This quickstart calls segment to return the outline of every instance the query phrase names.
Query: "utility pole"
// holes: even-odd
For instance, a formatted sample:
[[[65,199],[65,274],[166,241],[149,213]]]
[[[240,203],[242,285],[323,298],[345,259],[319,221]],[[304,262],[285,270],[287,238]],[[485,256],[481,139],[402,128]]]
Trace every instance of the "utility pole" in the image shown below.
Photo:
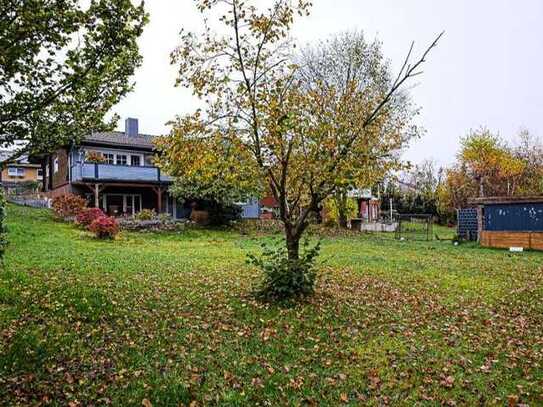
[[[392,224],[393,221],[393,200],[394,199],[390,198],[390,220]]]

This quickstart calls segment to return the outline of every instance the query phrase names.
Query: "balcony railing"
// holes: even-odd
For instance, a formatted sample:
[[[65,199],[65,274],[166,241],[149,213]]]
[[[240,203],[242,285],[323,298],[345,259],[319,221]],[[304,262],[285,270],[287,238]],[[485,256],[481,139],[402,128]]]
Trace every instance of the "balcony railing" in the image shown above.
[[[122,181],[126,182],[130,181],[143,182],[171,182],[172,178],[164,174],[162,174],[160,168],[153,166],[139,166],[117,165],[94,163],[77,163],[72,168],[72,182],[99,181]]]

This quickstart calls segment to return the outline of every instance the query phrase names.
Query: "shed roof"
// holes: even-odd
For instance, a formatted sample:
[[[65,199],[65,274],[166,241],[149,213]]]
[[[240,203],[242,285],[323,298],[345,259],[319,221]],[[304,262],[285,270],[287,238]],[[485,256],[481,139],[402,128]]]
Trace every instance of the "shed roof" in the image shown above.
[[[508,204],[534,203],[543,203],[543,195],[534,195],[532,196],[507,196],[491,197],[475,198],[468,200],[469,204],[476,205]]]

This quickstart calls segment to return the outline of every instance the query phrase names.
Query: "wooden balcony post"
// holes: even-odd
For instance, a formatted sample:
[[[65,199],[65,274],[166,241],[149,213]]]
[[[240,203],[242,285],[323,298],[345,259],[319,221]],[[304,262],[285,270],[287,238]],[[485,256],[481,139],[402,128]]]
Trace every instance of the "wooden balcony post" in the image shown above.
[[[95,200],[95,207],[98,208],[99,208],[99,198],[100,186],[99,184],[95,184],[94,196]]]
[[[162,187],[158,187],[158,191],[157,196],[158,196],[157,211],[158,213],[162,213]]]

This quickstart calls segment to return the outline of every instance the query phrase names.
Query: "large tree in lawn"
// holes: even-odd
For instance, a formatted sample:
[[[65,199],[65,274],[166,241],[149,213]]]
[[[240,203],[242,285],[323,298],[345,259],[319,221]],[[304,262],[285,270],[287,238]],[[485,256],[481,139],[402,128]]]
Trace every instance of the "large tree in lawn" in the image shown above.
[[[340,98],[349,97],[350,87],[355,85],[357,94],[364,96],[364,104],[371,107],[376,106],[382,101],[384,96],[391,88],[393,79],[389,61],[384,58],[381,42],[377,40],[368,42],[362,32],[353,31],[339,34],[304,49],[296,59],[298,67],[296,75],[303,87],[309,91],[325,93],[335,92],[337,100],[331,100],[332,105],[338,103]],[[418,128],[411,124],[411,118],[418,113],[412,104],[408,92],[403,89],[391,95],[389,100],[382,110],[382,120],[374,124],[372,129],[376,136],[365,141],[369,144],[379,142],[381,150],[386,151],[378,160],[374,160],[372,165],[380,165],[377,170],[368,172],[366,165],[360,179],[346,179],[345,186],[337,185],[333,194],[333,200],[338,213],[338,224],[343,227],[347,227],[349,193],[354,189],[371,188],[383,175],[388,170],[399,170],[401,166],[400,157],[401,148],[407,146],[408,141],[418,134]],[[329,119],[338,121],[335,137],[344,139],[349,137],[350,127],[341,126],[341,121],[346,119],[341,114]],[[342,131],[346,134],[336,134]]]
[[[141,61],[137,44],[146,20],[143,3],[135,7],[130,0],[93,0],[89,2],[74,0],[13,0],[0,3],[0,147],[9,147],[17,143],[22,146],[13,155],[28,153],[46,153],[58,146],[77,139],[90,130],[100,130],[112,126],[115,122],[104,123],[105,114],[132,88],[130,78]]]
[[[222,177],[236,188],[240,179],[253,186],[268,189],[278,202],[280,218],[284,226],[290,273],[300,273],[300,240],[309,223],[311,215],[319,211],[322,201],[333,194],[338,187],[346,187],[383,171],[383,163],[398,146],[382,136],[383,124],[391,113],[390,102],[403,83],[417,73],[429,49],[424,54],[421,59],[412,64],[407,59],[399,74],[386,90],[373,88],[362,89],[354,78],[341,91],[324,83],[316,84],[314,89],[304,88],[296,74],[297,65],[293,63],[293,44],[287,36],[296,16],[308,14],[309,2],[303,1],[276,0],[264,2],[229,0],[196,1],[198,8],[205,16],[203,33],[182,33],[182,44],[172,55],[173,61],[179,65],[179,84],[189,87],[204,102],[205,108],[190,115],[178,118],[171,135],[161,140],[162,165],[173,176],[205,183]]]

